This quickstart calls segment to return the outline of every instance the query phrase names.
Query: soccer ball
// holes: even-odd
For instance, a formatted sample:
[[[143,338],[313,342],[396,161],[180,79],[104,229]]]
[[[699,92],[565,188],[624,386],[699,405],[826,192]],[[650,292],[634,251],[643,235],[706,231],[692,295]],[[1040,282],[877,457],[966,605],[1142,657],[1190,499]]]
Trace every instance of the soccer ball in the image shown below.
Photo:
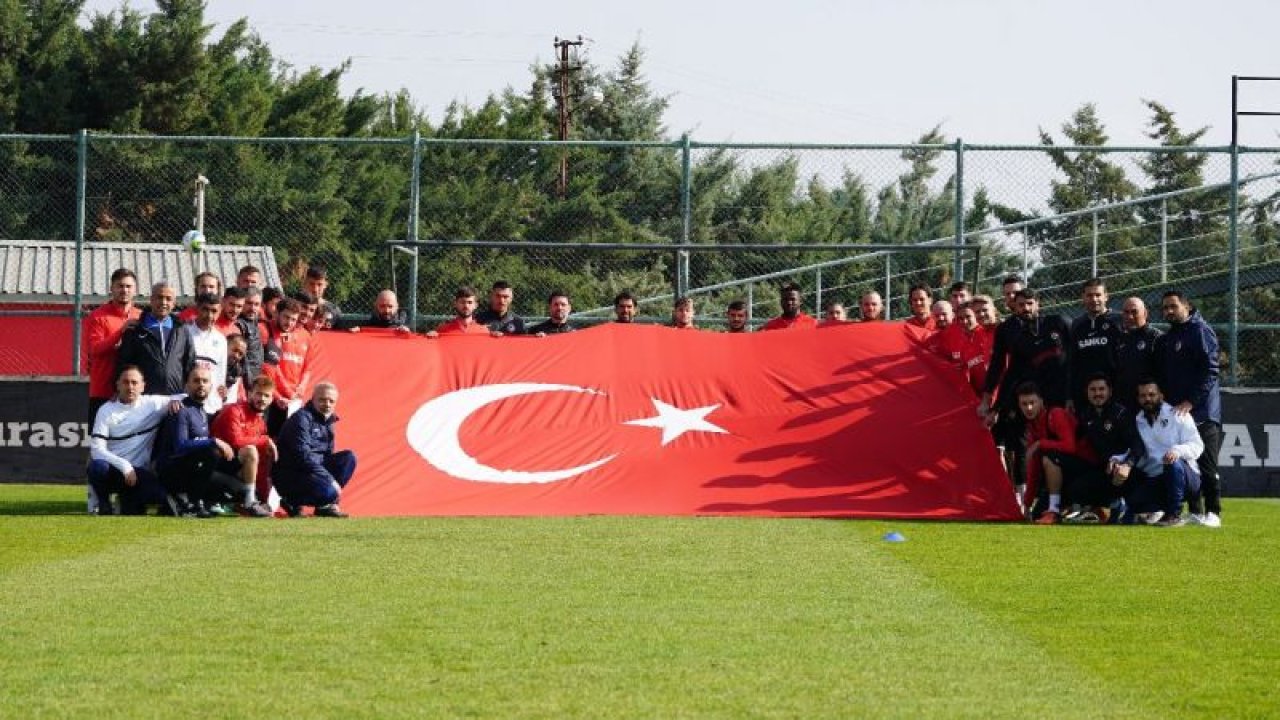
[[[189,252],[196,253],[203,251],[206,243],[206,239],[203,233],[198,230],[189,230],[182,238],[182,244]]]

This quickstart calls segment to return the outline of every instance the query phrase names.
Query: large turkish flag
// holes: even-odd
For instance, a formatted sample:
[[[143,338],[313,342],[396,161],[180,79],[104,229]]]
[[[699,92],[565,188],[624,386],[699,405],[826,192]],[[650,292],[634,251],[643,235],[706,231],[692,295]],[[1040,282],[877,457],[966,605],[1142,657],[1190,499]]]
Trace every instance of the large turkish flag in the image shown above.
[[[974,400],[958,374],[927,352],[914,330],[896,322],[735,335],[650,326],[610,325],[546,338],[447,336],[435,340],[374,332],[325,334],[315,378],[333,379],[340,389],[338,444],[356,451],[360,467],[342,497],[345,510],[361,515],[724,514],[1010,520],[1020,517],[991,439],[973,412]]]

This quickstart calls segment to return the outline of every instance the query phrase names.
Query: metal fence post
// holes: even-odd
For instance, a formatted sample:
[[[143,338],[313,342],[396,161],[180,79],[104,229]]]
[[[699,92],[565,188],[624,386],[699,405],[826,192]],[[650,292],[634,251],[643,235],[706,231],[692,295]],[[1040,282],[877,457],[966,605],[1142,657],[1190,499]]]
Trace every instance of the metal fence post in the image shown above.
[[[887,320],[891,319],[892,291],[892,253],[885,252],[885,273],[884,286],[883,307],[884,319]]]
[[[747,322],[749,327],[754,318],[754,283],[748,283],[746,289]]]
[[[823,296],[824,292],[823,285],[822,269],[818,267],[815,271],[815,316],[821,316],[823,311]]]
[[[1238,223],[1239,203],[1239,146],[1233,142],[1231,146],[1230,161],[1229,232],[1229,266],[1230,270],[1229,305],[1229,333],[1228,344],[1229,362],[1227,384],[1233,386],[1238,385],[1238,374],[1239,356],[1238,352],[1240,279]]]
[[[681,182],[681,210],[682,220],[680,244],[685,245],[690,244],[692,220],[691,187],[692,183],[691,172],[691,144],[689,133],[684,133],[681,139],[681,157],[682,161]],[[677,298],[687,294],[689,286],[689,254],[679,250],[676,254],[676,272],[674,293]]]
[[[73,319],[73,347],[72,370],[74,375],[82,374],[81,359],[82,342],[83,264],[84,241],[86,229],[87,177],[87,130],[81,129],[77,136],[76,214],[75,223],[75,250],[74,265],[75,269]]]
[[[955,180],[955,215],[954,220],[956,244],[965,244],[965,210],[964,183],[964,144],[962,139],[957,138],[955,142],[956,163]],[[957,280],[964,280],[964,252],[958,248],[955,252],[955,273]]]
[[[1098,277],[1098,257],[1099,235],[1099,221],[1098,212],[1092,213],[1092,236],[1091,259],[1091,271],[1090,278]]]
[[[409,241],[415,243],[419,241],[420,181],[422,147],[420,131],[415,129],[412,139],[413,143],[409,211],[407,233]],[[411,279],[409,293],[409,327],[416,331],[417,327],[419,268],[420,247],[413,244],[410,269]]]
[[[1167,284],[1167,252],[1168,230],[1168,218],[1167,199],[1162,199],[1161,204],[1160,247],[1160,279],[1162,284]]]

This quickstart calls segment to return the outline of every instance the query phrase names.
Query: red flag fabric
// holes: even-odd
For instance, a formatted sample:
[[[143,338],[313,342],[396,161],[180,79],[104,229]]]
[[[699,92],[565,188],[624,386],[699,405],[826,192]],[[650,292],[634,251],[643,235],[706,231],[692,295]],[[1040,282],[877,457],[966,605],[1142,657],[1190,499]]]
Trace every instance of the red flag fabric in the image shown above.
[[[382,332],[326,333],[324,354],[312,377],[333,380],[339,389],[337,444],[357,452],[359,469],[343,496],[343,508],[356,515],[738,514],[742,515],[1016,520],[1020,516],[990,436],[975,416],[973,396],[955,371],[929,353],[916,330],[899,323],[871,323],[794,332],[739,334],[679,331],[665,327],[615,324],[542,338],[462,336],[433,339]]]

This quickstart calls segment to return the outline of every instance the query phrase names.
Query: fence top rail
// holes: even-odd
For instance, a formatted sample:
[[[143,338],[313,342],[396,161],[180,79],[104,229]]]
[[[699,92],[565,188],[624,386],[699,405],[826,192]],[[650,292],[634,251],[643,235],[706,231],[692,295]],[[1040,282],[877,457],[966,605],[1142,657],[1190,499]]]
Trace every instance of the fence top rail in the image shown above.
[[[948,143],[837,143],[765,141],[761,142],[730,142],[696,141],[682,137],[669,140],[570,140],[499,138],[437,138],[408,135],[400,137],[333,137],[184,135],[124,134],[87,130],[87,138],[94,142],[144,142],[275,144],[430,145],[548,147],[591,147],[691,149],[831,151],[892,151],[925,150],[979,152],[1021,151],[1025,152],[1170,153],[1231,153],[1231,145],[1202,146],[1134,145],[1121,146],[966,143],[958,138]],[[0,133],[0,141],[52,141],[77,140],[78,132],[70,134],[40,134]],[[1280,153],[1280,146],[1240,146],[1233,148],[1237,153]]]
[[[744,252],[765,251],[775,251],[779,252],[812,250],[827,251],[853,250],[862,251],[906,251],[926,249],[930,252],[940,250],[973,251],[978,249],[976,245],[968,244],[946,243],[949,237],[930,243],[781,243],[724,245],[683,243],[673,240],[668,243],[569,242],[555,241],[548,242],[519,240],[421,240],[417,241],[397,240],[388,241],[388,245],[395,247],[443,248],[450,247],[460,248],[553,249],[633,250],[644,251]]]
[[[1092,215],[1186,195],[1231,187],[1232,183],[1229,181],[1145,196],[1119,202],[1093,206],[1050,216],[1033,218],[1003,225],[966,232],[963,236],[969,238],[1001,232],[1011,232],[1035,225]],[[1280,178],[1280,171],[1239,178],[1236,184],[1242,186],[1249,183],[1270,179]]]

